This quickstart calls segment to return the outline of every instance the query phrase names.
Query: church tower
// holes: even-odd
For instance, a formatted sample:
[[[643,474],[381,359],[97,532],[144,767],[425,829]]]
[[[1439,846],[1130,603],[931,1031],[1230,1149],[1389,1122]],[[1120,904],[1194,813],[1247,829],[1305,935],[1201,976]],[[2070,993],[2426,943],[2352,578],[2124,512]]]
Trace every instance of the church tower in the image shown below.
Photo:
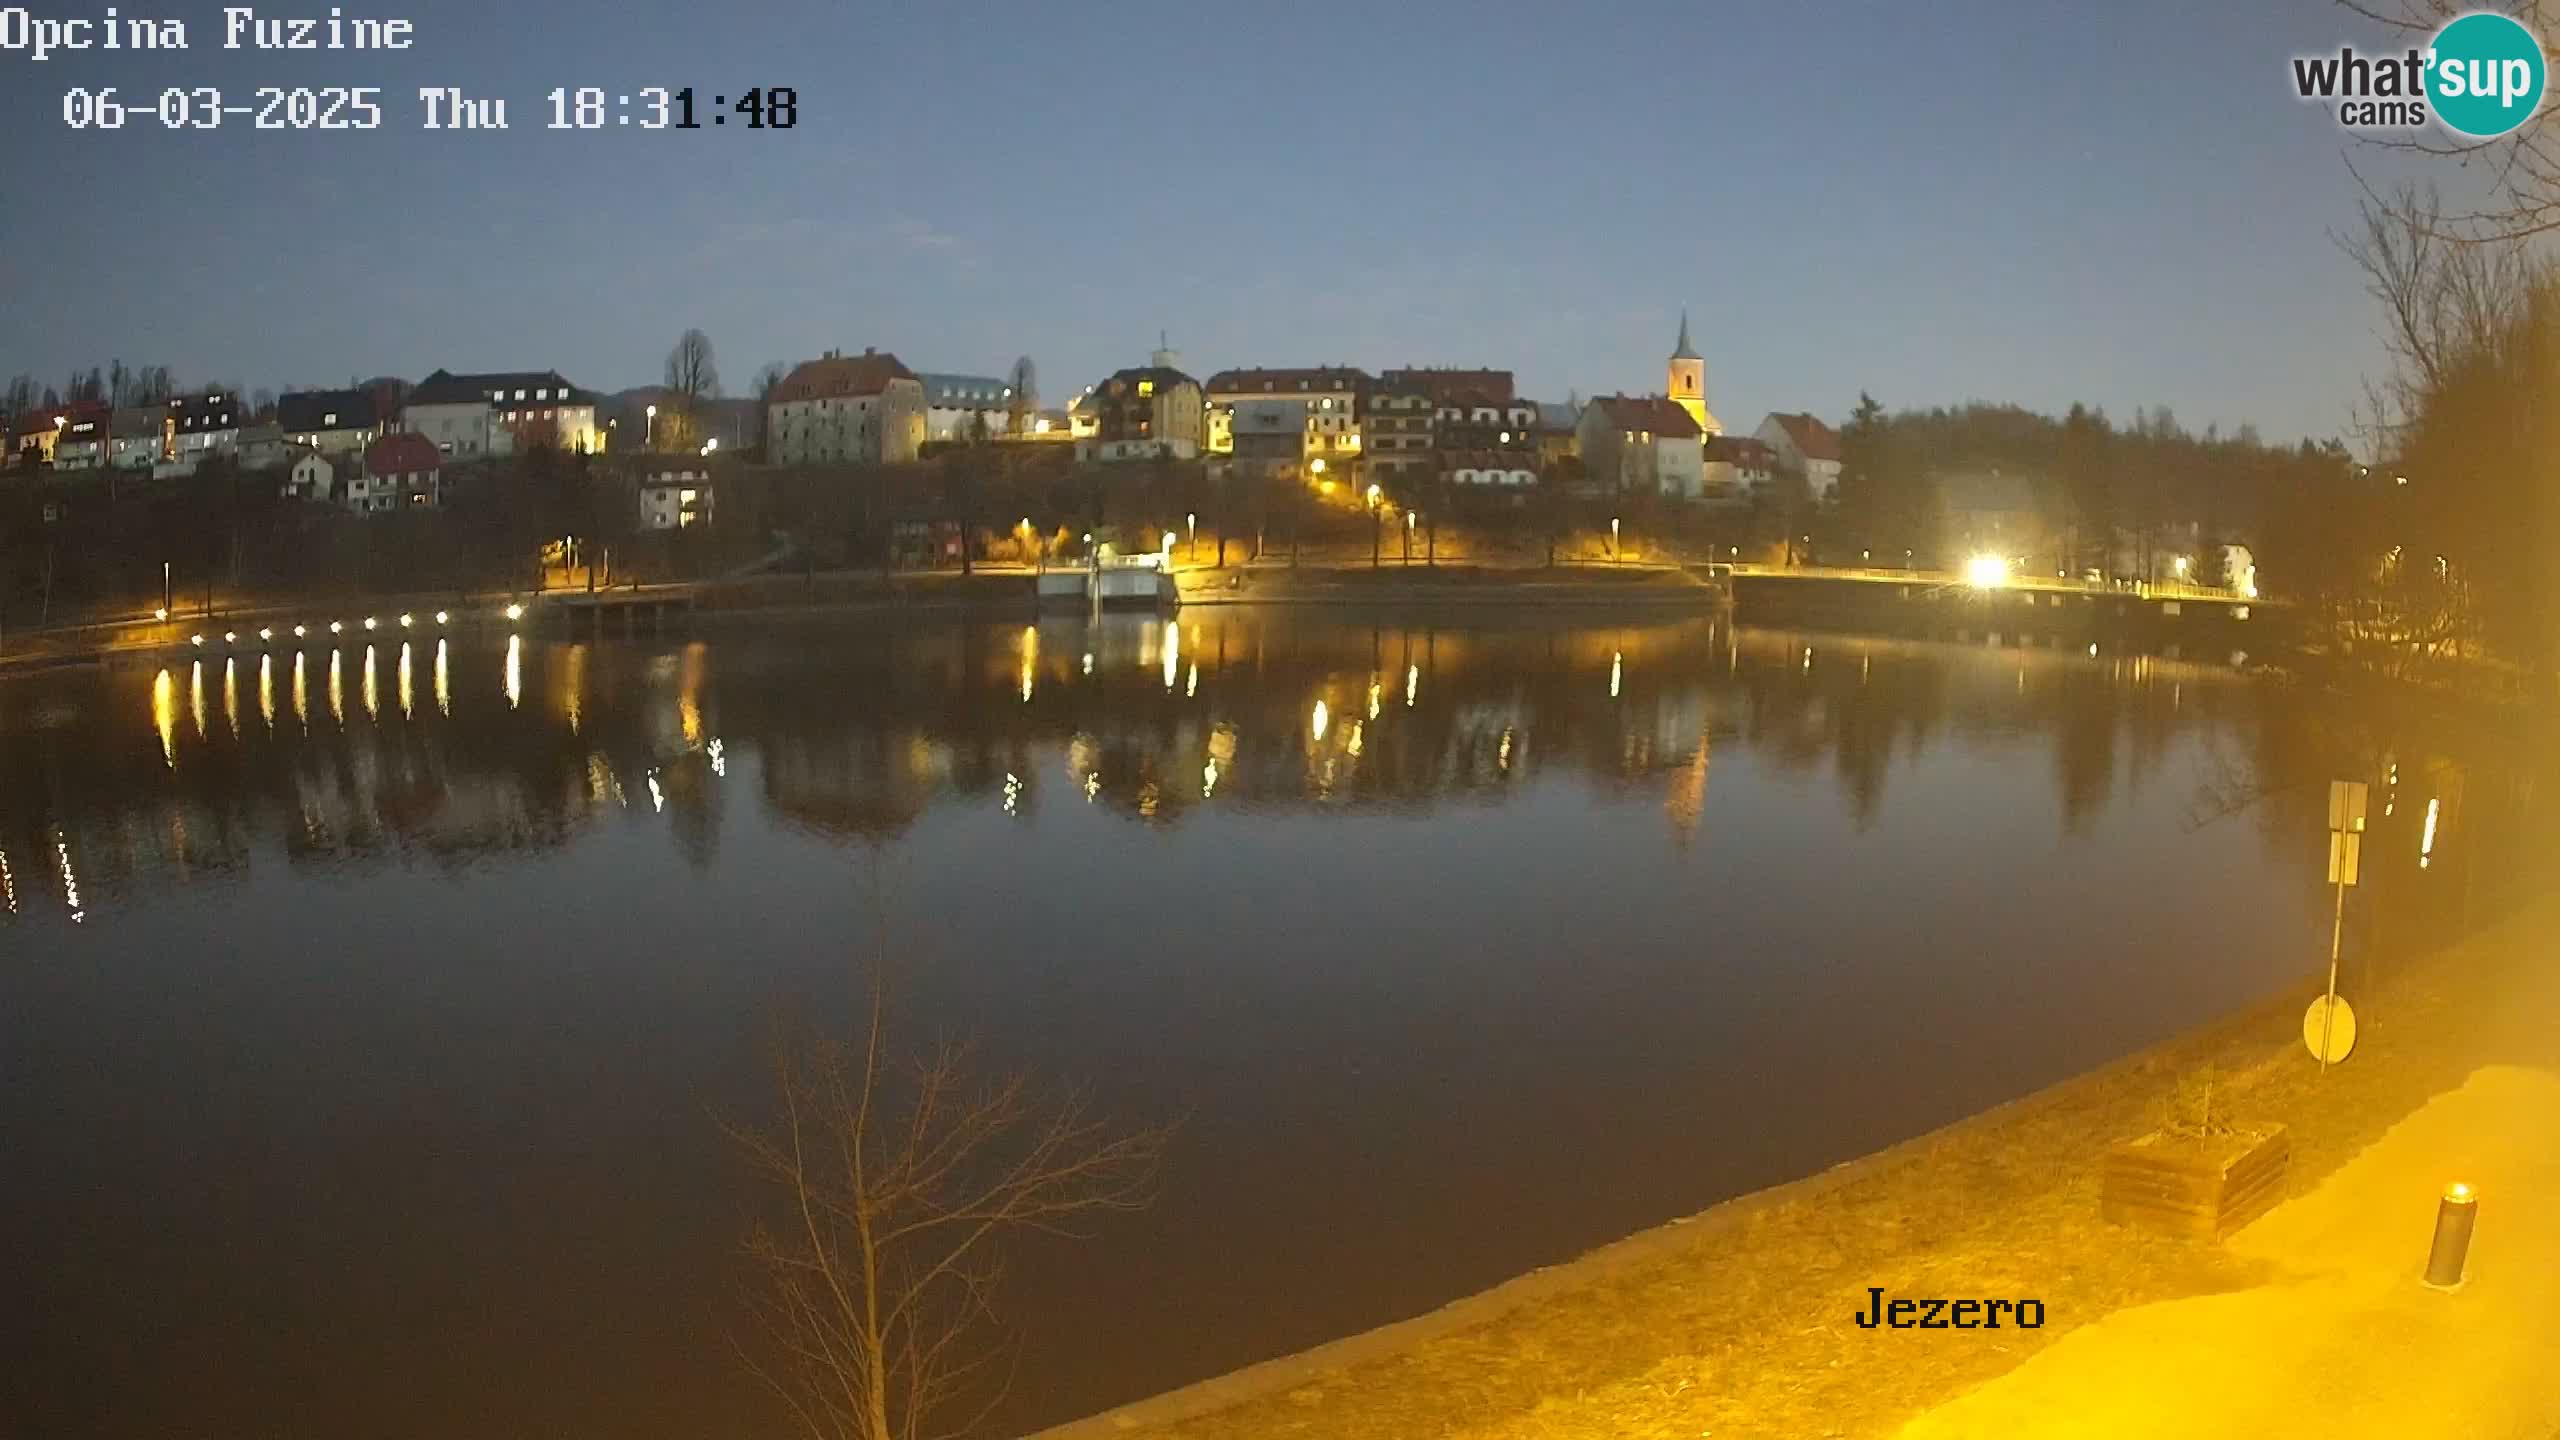
[[[1698,421],[1703,433],[1711,438],[1720,433],[1720,427],[1706,407],[1704,399],[1704,362],[1692,346],[1687,315],[1684,308],[1676,347],[1668,362],[1666,395]]]

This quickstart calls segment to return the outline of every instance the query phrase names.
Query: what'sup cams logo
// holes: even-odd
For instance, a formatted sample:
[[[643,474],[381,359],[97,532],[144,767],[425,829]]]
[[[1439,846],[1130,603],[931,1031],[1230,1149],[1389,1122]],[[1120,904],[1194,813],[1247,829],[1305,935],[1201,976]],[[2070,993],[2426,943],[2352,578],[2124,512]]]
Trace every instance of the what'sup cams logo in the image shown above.
[[[2346,46],[2333,56],[2295,57],[2291,71],[2299,98],[2332,107],[2341,126],[2358,131],[2406,131],[2433,122],[2465,139],[2490,140],[2519,128],[2539,110],[2545,92],[2545,55],[2539,39],[2508,15],[2484,11],[2460,16],[2441,28],[2425,47],[2394,54],[2367,54]]]

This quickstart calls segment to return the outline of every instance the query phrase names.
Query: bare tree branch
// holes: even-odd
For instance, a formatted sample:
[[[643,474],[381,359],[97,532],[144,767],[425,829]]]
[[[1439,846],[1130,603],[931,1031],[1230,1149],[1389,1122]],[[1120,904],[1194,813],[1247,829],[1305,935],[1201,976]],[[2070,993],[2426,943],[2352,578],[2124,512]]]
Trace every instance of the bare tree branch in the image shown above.
[[[739,1347],[752,1372],[779,1395],[797,1431],[816,1440],[920,1440],[963,1431],[945,1427],[975,1397],[980,1418],[1004,1393],[989,1377],[1006,1349],[993,1333],[1004,1240],[1022,1232],[1076,1236],[1082,1219],[1147,1204],[1167,1130],[1117,1131],[1098,1118],[1082,1091],[1045,1102],[1029,1078],[1018,1074],[973,1083],[970,1048],[949,1042],[909,1059],[894,1054],[890,989],[883,966],[874,962],[858,1043],[780,1035],[774,1044],[779,1113],[769,1127],[725,1126],[751,1169],[775,1196],[783,1223],[755,1230],[743,1248],[759,1279],[749,1308],[765,1340],[759,1351]]]

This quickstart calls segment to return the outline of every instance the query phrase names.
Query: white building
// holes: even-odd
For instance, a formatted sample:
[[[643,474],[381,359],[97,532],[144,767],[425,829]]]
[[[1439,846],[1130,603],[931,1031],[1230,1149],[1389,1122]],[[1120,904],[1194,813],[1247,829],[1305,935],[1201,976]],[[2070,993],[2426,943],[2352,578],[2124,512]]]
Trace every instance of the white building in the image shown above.
[[[926,409],[923,383],[894,356],[867,349],[858,357],[835,351],[797,366],[773,391],[767,408],[766,443],[768,458],[779,465],[841,461],[884,464],[913,462],[926,434]]]
[[[209,392],[200,396],[169,400],[175,459],[191,466],[213,452],[232,449],[236,443],[242,419],[238,397],[220,392]]]
[[[352,470],[341,489],[345,505],[360,512],[381,513],[403,508],[430,508],[440,504],[440,478],[443,456],[422,433],[400,432],[381,436],[366,448],[361,466]]]
[[[1701,499],[1711,506],[1747,506],[1775,481],[1777,454],[1770,446],[1754,437],[1718,436],[1706,441]]]
[[[970,439],[974,427],[981,424],[987,438],[1003,437],[1010,431],[1013,390],[1009,382],[992,377],[920,372],[915,376],[923,390],[926,408],[926,440],[940,442]]]
[[[326,502],[332,499],[336,467],[329,458],[317,450],[305,449],[292,464],[282,491],[287,498]]]
[[[1841,468],[1840,438],[1830,426],[1808,413],[1771,413],[1755,433],[1755,437],[1772,448],[1782,467],[1804,474],[1811,497],[1822,502],[1836,501]]]
[[[172,415],[162,406],[135,406],[114,410],[111,425],[111,464],[120,469],[149,470],[169,457],[172,440]]]
[[[1704,460],[1701,428],[1688,409],[1668,397],[1601,396],[1587,404],[1580,419],[1579,446],[1589,480],[1604,491],[1652,493],[1675,499],[1698,499],[1704,492]]]
[[[1209,451],[1220,454],[1220,440],[1231,439],[1234,409],[1257,401],[1304,401],[1307,409],[1308,454],[1338,466],[1360,455],[1363,446],[1358,404],[1375,382],[1366,372],[1350,367],[1316,367],[1287,369],[1235,369],[1212,374],[1203,388],[1210,414],[1206,433]]]
[[[710,523],[714,494],[712,473],[706,468],[659,472],[642,476],[637,483],[638,525],[644,531],[668,531]]]
[[[596,420],[594,396],[576,389],[556,372],[500,372],[458,375],[438,369],[411,391],[401,414],[402,429],[426,437],[442,456],[462,459],[501,456],[544,445],[585,453],[598,453],[603,447]]]
[[[1534,486],[1539,479],[1535,450],[1488,449],[1472,451],[1443,451],[1442,456],[1446,478],[1452,485],[1482,488],[1516,490]]]

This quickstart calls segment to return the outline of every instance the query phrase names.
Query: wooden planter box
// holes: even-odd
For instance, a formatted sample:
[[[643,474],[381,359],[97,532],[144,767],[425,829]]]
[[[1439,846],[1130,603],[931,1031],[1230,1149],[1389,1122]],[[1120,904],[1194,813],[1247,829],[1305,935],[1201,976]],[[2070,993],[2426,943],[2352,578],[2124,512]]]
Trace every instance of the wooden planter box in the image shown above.
[[[2156,1132],[2112,1147],[2104,1157],[2101,1214],[2106,1221],[2166,1234],[2218,1241],[2270,1209],[2283,1197],[2290,1152],[2288,1136],[2282,1125],[2264,1125],[2210,1137],[2178,1136]]]

